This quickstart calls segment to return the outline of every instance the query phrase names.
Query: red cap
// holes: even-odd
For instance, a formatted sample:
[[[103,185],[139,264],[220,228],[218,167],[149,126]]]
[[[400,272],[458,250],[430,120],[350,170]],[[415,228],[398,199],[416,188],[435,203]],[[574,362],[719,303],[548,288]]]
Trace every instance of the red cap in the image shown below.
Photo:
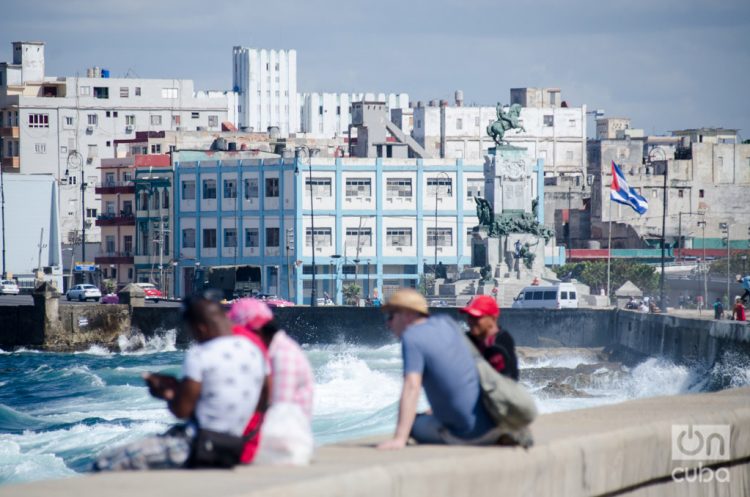
[[[460,310],[462,312],[478,318],[485,316],[491,316],[495,318],[499,316],[500,312],[499,308],[494,298],[486,295],[481,295],[475,297],[468,305]]]

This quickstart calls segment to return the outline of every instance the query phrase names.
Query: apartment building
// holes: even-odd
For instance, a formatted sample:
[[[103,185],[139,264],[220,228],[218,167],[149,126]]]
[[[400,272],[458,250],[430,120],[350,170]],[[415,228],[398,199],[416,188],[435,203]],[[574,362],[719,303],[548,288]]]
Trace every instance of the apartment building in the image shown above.
[[[5,172],[54,175],[59,184],[62,243],[80,243],[81,227],[85,222],[87,242],[100,242],[100,231],[94,222],[99,201],[94,185],[99,182],[100,159],[115,158],[114,141],[135,137],[135,132],[189,129],[220,130],[222,122],[229,120],[229,107],[234,95],[217,92],[195,92],[192,80],[171,79],[113,78],[108,70],[96,67],[90,69],[83,75],[57,77],[45,75],[45,46],[43,42],[14,42],[12,63],[0,63],[0,159]],[[83,211],[82,200],[89,207]]]

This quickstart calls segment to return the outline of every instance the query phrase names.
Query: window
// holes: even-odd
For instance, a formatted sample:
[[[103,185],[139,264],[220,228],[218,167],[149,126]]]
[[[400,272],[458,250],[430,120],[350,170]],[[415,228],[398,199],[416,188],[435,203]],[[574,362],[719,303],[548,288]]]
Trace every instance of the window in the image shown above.
[[[109,235],[105,237],[105,253],[111,254],[115,253],[116,250],[115,245],[115,238],[113,235]]]
[[[258,228],[245,228],[245,247],[254,248],[259,246],[259,233]]]
[[[119,91],[120,95],[120,98],[128,98],[129,96],[129,88],[127,87],[120,87]]]
[[[232,248],[237,247],[237,230],[234,228],[224,228],[224,247],[228,247]]]
[[[368,247],[372,246],[372,232],[371,228],[347,228],[346,231],[345,246],[357,248],[358,247]]]
[[[245,178],[244,183],[244,199],[257,199],[259,196],[259,187],[258,178]]]
[[[704,191],[705,190],[701,189],[699,191],[699,198],[704,198]]]
[[[266,228],[265,232],[266,242],[266,247],[280,247],[280,230],[277,226],[273,228]]]
[[[64,123],[66,127],[72,127],[74,124],[74,118],[71,116],[66,116],[64,119]]]
[[[678,198],[683,198],[684,196],[684,191],[683,189],[679,189],[678,192]]]
[[[209,115],[208,118],[208,125],[211,127],[218,127],[218,116],[216,115]]]
[[[194,180],[182,181],[182,191],[181,196],[182,200],[195,200],[195,190],[196,184]]]
[[[173,126],[179,126],[181,121],[179,115],[173,115],[172,118],[172,122]]]
[[[544,126],[546,126],[550,127],[554,125],[554,116],[552,115],[544,115],[543,118],[543,122]]]
[[[89,158],[93,158],[98,156],[98,146],[95,144],[89,144],[88,147],[88,156]]]
[[[456,121],[456,129],[458,130],[462,130],[463,128],[463,119],[459,118]]]
[[[265,194],[266,198],[279,198],[279,178],[265,178]]]
[[[46,144],[44,143],[36,143],[35,146],[35,152],[39,154],[45,154],[46,152]]]
[[[471,246],[473,237],[474,235],[473,228],[467,228],[465,240],[465,242],[467,246]]]
[[[387,178],[386,195],[388,198],[399,197],[412,197],[412,182],[411,178]]]
[[[94,208],[94,209],[87,208],[86,211],[86,217],[90,218],[94,218],[97,217],[97,209]]]
[[[452,246],[453,242],[452,232],[452,228],[427,228],[427,246],[432,247],[438,246],[439,247],[448,247]]]
[[[234,179],[224,179],[223,184],[223,198],[228,199],[233,199],[237,198],[237,181]]]
[[[555,291],[544,291],[543,294],[543,299],[546,300],[557,300],[557,292]]]
[[[388,228],[386,231],[386,246],[412,246],[412,228]]]
[[[569,299],[574,300],[576,299],[576,293],[575,291],[571,291],[570,293],[569,291]]]
[[[467,179],[467,191],[466,196],[470,199],[474,197],[483,197],[484,191],[484,179],[471,179]]]
[[[568,292],[566,291],[561,291],[560,294],[560,299],[563,300],[567,300],[568,298]]]
[[[330,247],[332,244],[332,228],[316,228],[314,231],[315,236],[314,243],[314,247]],[[306,232],[305,244],[309,247],[313,246],[313,230],[307,227]]]
[[[133,212],[133,201],[129,200],[125,200],[124,202],[123,200],[123,205],[122,212],[127,216],[131,216]]]
[[[306,192],[311,192],[313,197],[329,197],[332,195],[331,190],[332,192],[331,179],[329,178],[318,178],[312,177],[306,179]]]
[[[187,228],[182,230],[182,248],[195,248],[195,235],[196,233],[194,228]]]
[[[109,97],[109,88],[107,87],[95,87],[93,88],[94,92],[94,98],[101,99],[108,99]]]
[[[160,115],[151,115],[150,117],[150,121],[151,125],[155,125],[157,126],[162,124],[162,116]]]
[[[89,126],[97,126],[98,122],[98,118],[97,114],[88,114],[87,117],[87,122]]]
[[[163,98],[172,99],[176,99],[178,95],[177,94],[177,88],[162,88],[161,91],[161,97]]]
[[[123,251],[127,254],[132,254],[133,250],[133,236],[129,235],[125,235],[123,238]]]
[[[151,147],[151,153],[154,154],[160,154],[161,152],[161,144],[152,144]]]
[[[198,112],[191,112],[191,118],[194,119],[199,119],[200,117],[200,113]]]
[[[203,194],[202,199],[216,199],[216,180],[212,179],[204,179],[203,182]]]
[[[209,229],[203,229],[203,248],[216,248],[216,228],[211,228]]]
[[[79,92],[81,96],[89,96],[91,93],[91,87],[89,86],[82,86],[79,88]]]
[[[346,197],[371,197],[371,178],[347,178],[346,181]]]
[[[49,118],[48,114],[44,113],[45,114],[29,114],[28,119],[29,117],[28,124],[30,128],[49,128]]]
[[[135,96],[141,96],[141,87],[135,87],[134,92]]]
[[[572,161],[574,157],[574,155],[573,151],[566,151],[566,160],[568,161]]]
[[[447,196],[452,196],[452,178],[441,176],[442,177],[427,178],[427,186],[426,195],[431,196],[436,196],[440,197]]]

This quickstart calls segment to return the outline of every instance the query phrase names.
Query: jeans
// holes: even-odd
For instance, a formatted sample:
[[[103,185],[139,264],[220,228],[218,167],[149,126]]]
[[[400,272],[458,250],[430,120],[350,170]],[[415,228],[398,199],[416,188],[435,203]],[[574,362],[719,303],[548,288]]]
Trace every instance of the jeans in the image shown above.
[[[133,443],[112,449],[97,457],[93,465],[93,471],[111,471],[134,470],[163,469],[172,469],[184,467],[190,455],[191,447],[195,432],[191,427],[175,426],[163,434],[144,438]]]
[[[499,430],[494,428],[489,430],[482,435],[475,438],[467,439],[457,437],[433,415],[423,414],[418,414],[415,419],[410,435],[415,440],[421,444],[473,445],[491,445],[496,443],[500,435]]]

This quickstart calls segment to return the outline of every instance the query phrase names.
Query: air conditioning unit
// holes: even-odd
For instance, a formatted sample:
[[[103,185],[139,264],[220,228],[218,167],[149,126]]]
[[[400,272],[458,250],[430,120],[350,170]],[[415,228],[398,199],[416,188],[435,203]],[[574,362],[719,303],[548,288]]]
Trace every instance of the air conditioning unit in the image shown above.
[[[86,160],[86,164],[89,165],[93,163],[93,158],[89,157]]]
[[[132,125],[126,125],[125,129],[127,133],[132,133],[134,129],[134,126]]]
[[[90,125],[86,127],[86,133],[90,134],[93,133],[94,127]]]

